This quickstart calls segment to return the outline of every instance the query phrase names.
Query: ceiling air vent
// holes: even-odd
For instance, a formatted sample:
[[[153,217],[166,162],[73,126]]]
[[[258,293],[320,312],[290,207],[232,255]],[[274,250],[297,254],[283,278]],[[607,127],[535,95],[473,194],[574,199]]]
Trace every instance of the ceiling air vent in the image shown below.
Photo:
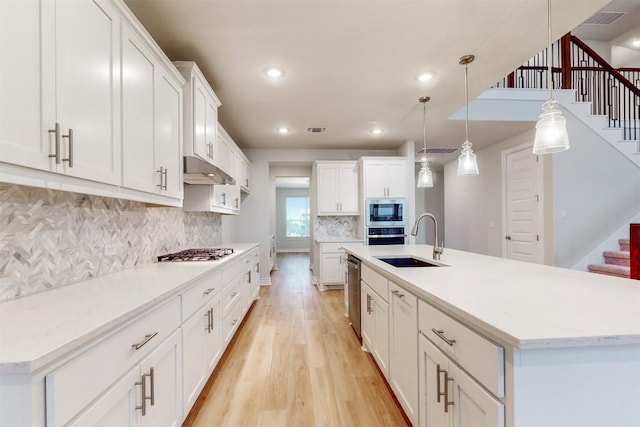
[[[325,133],[327,130],[327,128],[325,127],[309,127],[305,130],[310,133]]]
[[[458,151],[458,148],[427,148],[426,151],[427,154],[449,154]],[[420,153],[424,153],[425,149],[421,149],[417,152]]]
[[[613,12],[603,11],[595,14],[586,20],[583,24],[606,25],[610,24],[621,17],[626,13],[622,12]]]

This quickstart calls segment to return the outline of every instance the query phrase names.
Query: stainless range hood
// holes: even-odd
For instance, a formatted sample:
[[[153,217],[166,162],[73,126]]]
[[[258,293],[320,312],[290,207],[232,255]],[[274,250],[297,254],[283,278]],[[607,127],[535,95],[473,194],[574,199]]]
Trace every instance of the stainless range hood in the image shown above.
[[[183,177],[184,183],[189,184],[211,185],[216,184],[235,184],[235,180],[230,176],[219,168],[211,164],[196,157],[190,156],[184,156],[184,168]]]

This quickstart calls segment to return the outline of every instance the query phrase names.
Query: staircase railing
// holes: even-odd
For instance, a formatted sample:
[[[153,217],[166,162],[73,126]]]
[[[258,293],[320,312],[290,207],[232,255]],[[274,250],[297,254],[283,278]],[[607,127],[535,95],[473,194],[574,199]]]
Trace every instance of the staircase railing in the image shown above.
[[[640,223],[631,223],[630,226],[630,267],[631,269],[630,274],[630,278],[633,279],[640,280]]]
[[[558,67],[552,67],[552,88],[557,89],[576,89],[576,102],[590,102],[592,106],[592,114],[607,116],[609,127],[621,129],[624,140],[638,141],[637,151],[640,152],[640,69],[632,68],[615,69],[611,65],[580,39],[568,33],[551,46],[550,54],[546,48],[494,86],[499,87],[547,89],[546,76],[548,70],[548,56],[551,56],[552,64],[558,64]]]

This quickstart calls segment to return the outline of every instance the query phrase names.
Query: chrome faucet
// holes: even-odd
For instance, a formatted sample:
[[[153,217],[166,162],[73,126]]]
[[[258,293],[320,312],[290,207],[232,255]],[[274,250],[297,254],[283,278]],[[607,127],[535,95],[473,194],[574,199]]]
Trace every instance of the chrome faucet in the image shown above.
[[[418,227],[420,220],[424,217],[429,217],[433,220],[434,226],[434,233],[433,256],[433,260],[440,260],[440,256],[444,250],[444,241],[441,242],[440,246],[438,246],[438,240],[437,221],[434,215],[430,213],[424,213],[419,216],[414,225],[411,231],[411,235],[416,236],[418,232]]]

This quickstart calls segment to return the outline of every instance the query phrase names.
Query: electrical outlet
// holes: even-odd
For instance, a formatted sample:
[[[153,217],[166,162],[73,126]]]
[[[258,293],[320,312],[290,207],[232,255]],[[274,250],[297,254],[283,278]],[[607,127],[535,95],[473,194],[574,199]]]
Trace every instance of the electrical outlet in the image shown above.
[[[108,243],[104,245],[104,256],[113,256],[117,253],[116,246],[113,244]]]

